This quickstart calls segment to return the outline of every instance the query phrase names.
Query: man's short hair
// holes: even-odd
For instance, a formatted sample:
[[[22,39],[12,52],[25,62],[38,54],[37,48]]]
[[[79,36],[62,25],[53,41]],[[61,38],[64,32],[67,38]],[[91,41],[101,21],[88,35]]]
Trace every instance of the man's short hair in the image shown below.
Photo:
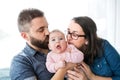
[[[44,17],[44,13],[41,11],[37,9],[31,8],[27,9],[25,9],[21,11],[18,17],[18,28],[20,32],[29,32],[29,29],[31,25],[30,24],[30,23],[34,18],[39,17]]]

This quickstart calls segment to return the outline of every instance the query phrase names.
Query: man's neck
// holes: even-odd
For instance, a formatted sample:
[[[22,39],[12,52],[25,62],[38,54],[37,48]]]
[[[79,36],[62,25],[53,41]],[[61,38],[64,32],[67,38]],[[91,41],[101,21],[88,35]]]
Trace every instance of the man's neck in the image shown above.
[[[39,52],[41,52],[45,54],[47,54],[49,51],[49,49],[45,49],[36,47],[30,44],[29,44],[32,48]]]
[[[38,51],[43,53],[46,54],[50,51],[47,49],[39,49]]]

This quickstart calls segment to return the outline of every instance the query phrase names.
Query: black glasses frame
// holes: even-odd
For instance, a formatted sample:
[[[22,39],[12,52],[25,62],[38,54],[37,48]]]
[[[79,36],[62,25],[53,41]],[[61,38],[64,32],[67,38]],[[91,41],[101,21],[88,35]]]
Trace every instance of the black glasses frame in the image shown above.
[[[67,35],[70,35],[72,39],[75,39],[76,40],[80,37],[86,37],[86,35],[81,35],[77,34],[74,32],[70,33],[70,31],[67,31]]]

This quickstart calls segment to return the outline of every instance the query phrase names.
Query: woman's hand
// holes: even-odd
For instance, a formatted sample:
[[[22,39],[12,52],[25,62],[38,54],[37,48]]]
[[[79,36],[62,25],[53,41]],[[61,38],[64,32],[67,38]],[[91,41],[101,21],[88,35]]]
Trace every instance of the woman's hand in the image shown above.
[[[67,71],[67,75],[69,80],[88,80],[84,72],[80,69],[75,67],[74,70],[69,70]]]
[[[90,80],[112,80],[112,78],[110,77],[104,77],[96,75],[92,72],[90,68],[86,63],[83,62],[79,65],[82,65],[78,67],[81,69],[82,69],[88,78]]]
[[[82,62],[78,67],[83,70],[86,75],[88,78],[88,79],[92,80],[95,79],[95,74],[93,73],[92,72],[90,68],[86,63]]]
[[[89,66],[83,62],[80,64],[75,68],[74,67],[74,71],[70,70],[67,71],[68,75],[68,78],[70,78],[70,80],[112,80],[112,78],[110,77],[104,77],[96,75],[92,72]]]
[[[74,80],[86,80],[91,79],[89,80],[95,79],[95,76],[92,72],[90,68],[86,63],[82,62],[79,64],[78,65],[75,69],[74,67],[74,71],[71,70],[67,71],[68,75],[68,77]]]

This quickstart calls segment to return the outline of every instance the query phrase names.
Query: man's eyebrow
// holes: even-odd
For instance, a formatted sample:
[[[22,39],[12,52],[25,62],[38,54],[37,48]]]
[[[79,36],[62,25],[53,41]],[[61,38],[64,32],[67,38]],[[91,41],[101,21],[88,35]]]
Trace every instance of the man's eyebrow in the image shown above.
[[[42,26],[38,28],[37,31],[41,29],[44,29],[45,27],[46,26]]]

